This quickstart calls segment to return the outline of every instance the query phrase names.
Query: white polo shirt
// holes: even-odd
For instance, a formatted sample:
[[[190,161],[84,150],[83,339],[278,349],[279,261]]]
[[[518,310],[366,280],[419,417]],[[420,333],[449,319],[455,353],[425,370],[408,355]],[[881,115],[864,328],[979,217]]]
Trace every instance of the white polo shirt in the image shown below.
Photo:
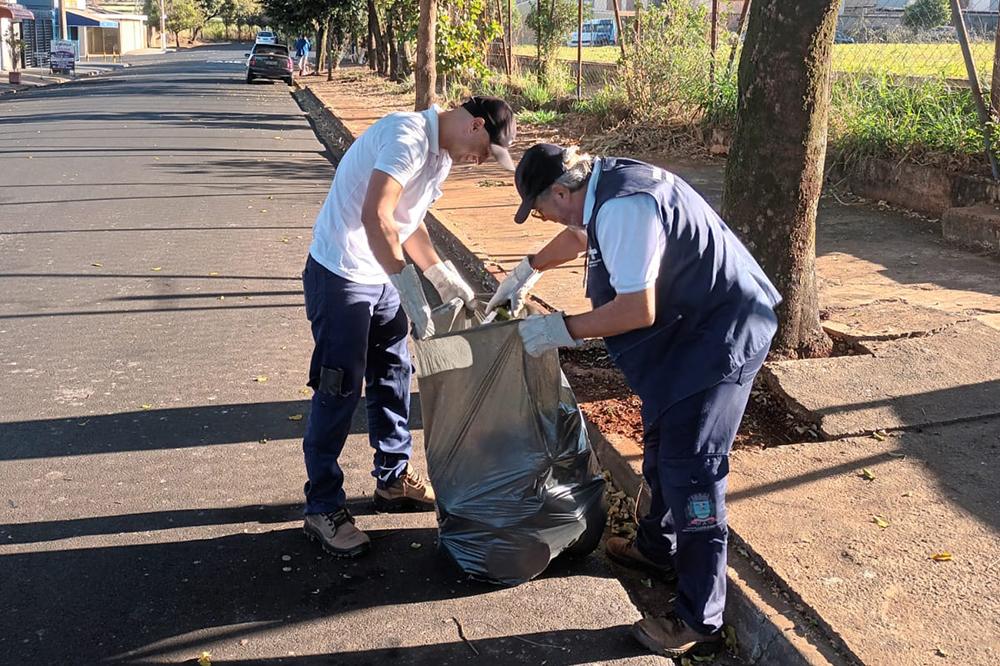
[[[422,222],[430,205],[442,194],[441,187],[453,164],[450,155],[439,147],[438,106],[422,112],[399,112],[388,115],[373,124],[351,145],[338,166],[328,195],[316,219],[310,253],[315,260],[332,272],[346,279],[363,284],[384,284],[390,280],[373,255],[361,219],[361,213],[372,171],[376,169],[389,175],[404,187],[394,214],[401,243],[410,237]]]
[[[609,273],[611,285],[618,294],[636,293],[654,286],[657,280],[662,256],[666,246],[666,234],[660,219],[656,201],[652,196],[640,193],[607,201],[599,210],[597,236],[603,261]],[[586,227],[592,217],[597,186],[600,178],[600,159],[595,159],[585,199],[583,222]]]

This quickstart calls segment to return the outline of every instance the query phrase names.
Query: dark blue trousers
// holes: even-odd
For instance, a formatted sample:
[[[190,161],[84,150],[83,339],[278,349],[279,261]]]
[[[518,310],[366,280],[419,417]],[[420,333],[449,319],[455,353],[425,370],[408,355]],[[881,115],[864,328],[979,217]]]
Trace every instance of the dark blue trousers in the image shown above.
[[[411,366],[407,345],[408,320],[401,307],[398,293],[392,285],[366,285],[352,282],[331,272],[309,256],[303,275],[306,310],[315,343],[309,374],[309,384],[314,390],[303,446],[308,481],[305,485],[305,514],[332,512],[341,508],[347,503],[343,487],[344,474],[337,461],[351,430],[352,417],[361,397],[364,382],[370,445],[375,449],[373,474],[381,486],[390,483],[404,471],[411,454],[412,442],[407,424],[409,415]]]
[[[746,407],[754,379],[769,351],[765,349],[717,385],[675,403],[655,423],[645,424],[643,474],[652,494],[650,511],[640,522],[636,543],[641,553],[654,561],[673,564],[678,576],[677,593],[674,609],[677,615],[695,630],[708,634],[721,630],[725,603],[728,526],[725,499],[728,470],[728,457]]]

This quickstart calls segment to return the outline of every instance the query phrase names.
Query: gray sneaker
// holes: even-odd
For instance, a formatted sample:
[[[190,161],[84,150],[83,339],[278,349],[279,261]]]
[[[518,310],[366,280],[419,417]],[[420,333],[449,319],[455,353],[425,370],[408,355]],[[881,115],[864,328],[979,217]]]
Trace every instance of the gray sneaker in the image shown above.
[[[345,508],[335,512],[306,515],[303,528],[305,534],[310,540],[318,541],[325,551],[337,557],[350,558],[357,557],[367,552],[370,547],[370,538],[362,531],[355,527],[353,517]]]

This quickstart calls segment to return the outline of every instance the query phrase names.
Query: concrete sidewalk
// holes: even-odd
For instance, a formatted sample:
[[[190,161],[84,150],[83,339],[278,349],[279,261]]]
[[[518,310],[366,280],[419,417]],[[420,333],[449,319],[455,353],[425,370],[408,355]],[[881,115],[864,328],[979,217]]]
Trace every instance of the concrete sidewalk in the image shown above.
[[[821,303],[830,333],[862,344],[856,351],[870,356],[827,359],[822,372],[791,362],[771,375],[794,376],[795,381],[773,381],[808,419],[831,424],[823,434],[832,439],[862,432],[876,435],[840,441],[852,454],[835,464],[821,443],[734,454],[731,526],[751,555],[773,575],[788,596],[819,616],[819,623],[849,658],[866,663],[939,663],[959,654],[963,664],[995,663],[996,642],[976,640],[983,630],[997,626],[987,599],[989,562],[997,557],[996,526],[955,498],[953,487],[908,467],[907,480],[920,488],[924,501],[941,511],[909,513],[907,531],[889,531],[897,540],[881,562],[893,575],[871,581],[871,569],[854,570],[845,580],[853,603],[845,608],[841,588],[812,584],[828,558],[839,558],[845,540],[843,519],[850,516],[879,533],[880,529],[847,492],[825,492],[816,509],[813,478],[849,483],[866,464],[927,453],[931,444],[908,433],[912,427],[940,427],[939,437],[957,437],[957,449],[942,450],[940,463],[971,481],[977,505],[1000,508],[1000,490],[978,484],[988,449],[997,447],[995,413],[1000,402],[1000,369],[993,354],[1000,325],[1000,268],[993,258],[944,245],[935,227],[886,209],[824,195],[819,216],[817,239]],[[444,236],[498,279],[558,231],[556,226],[532,220],[520,227],[511,221],[517,201],[510,174],[495,167],[455,167],[432,213]],[[412,97],[358,70],[347,70],[334,83],[309,84],[309,89],[331,110],[347,132],[355,136],[388,111],[412,109]],[[914,567],[940,564],[926,559],[928,545],[910,541],[920,534],[934,534],[947,522],[971,564],[933,570],[947,590],[969,589],[965,611],[949,615],[931,590],[917,583],[929,579]],[[590,309],[583,295],[581,262],[547,273],[534,292],[550,308],[572,312]],[[721,201],[722,166],[647,155],[642,157],[680,174],[717,207]],[[892,636],[870,634],[861,609],[885,607],[886,598],[913,608],[907,618],[884,617]],[[580,138],[553,128],[522,126],[517,147],[520,151],[537,141],[574,142]],[[853,379],[858,362],[864,364],[885,403],[874,410]],[[811,547],[789,552],[794,530],[808,520]],[[867,485],[875,514],[895,489]],[[924,355],[939,362],[931,378],[912,362]],[[901,430],[892,453],[884,452],[885,430]],[[619,455],[634,475],[636,448]],[[892,396],[909,396],[913,408],[898,409]],[[944,426],[954,415],[973,421],[968,425]],[[965,350],[976,353],[963,361],[964,374],[954,371]],[[950,460],[964,445],[973,457]],[[878,315],[892,311],[891,323]],[[905,340],[934,335],[925,342]]]
[[[0,94],[16,92],[51,85],[56,85],[101,75],[122,69],[129,65],[118,63],[82,62],[77,64],[76,71],[74,75],[52,73],[47,67],[30,68],[19,70],[21,74],[21,84],[15,85],[8,84],[8,72],[0,69]]]

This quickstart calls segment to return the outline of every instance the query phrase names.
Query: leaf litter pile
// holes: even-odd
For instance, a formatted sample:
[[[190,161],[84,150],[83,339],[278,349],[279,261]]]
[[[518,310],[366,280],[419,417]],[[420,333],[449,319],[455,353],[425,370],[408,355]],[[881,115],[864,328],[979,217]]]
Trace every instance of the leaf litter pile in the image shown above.
[[[584,413],[603,433],[626,437],[642,445],[641,401],[629,388],[622,373],[614,366],[603,345],[589,345],[581,348],[560,351],[562,366]],[[758,377],[734,444],[734,449],[750,447],[763,448],[792,443],[818,440],[816,429],[786,410],[777,398],[772,395]]]

